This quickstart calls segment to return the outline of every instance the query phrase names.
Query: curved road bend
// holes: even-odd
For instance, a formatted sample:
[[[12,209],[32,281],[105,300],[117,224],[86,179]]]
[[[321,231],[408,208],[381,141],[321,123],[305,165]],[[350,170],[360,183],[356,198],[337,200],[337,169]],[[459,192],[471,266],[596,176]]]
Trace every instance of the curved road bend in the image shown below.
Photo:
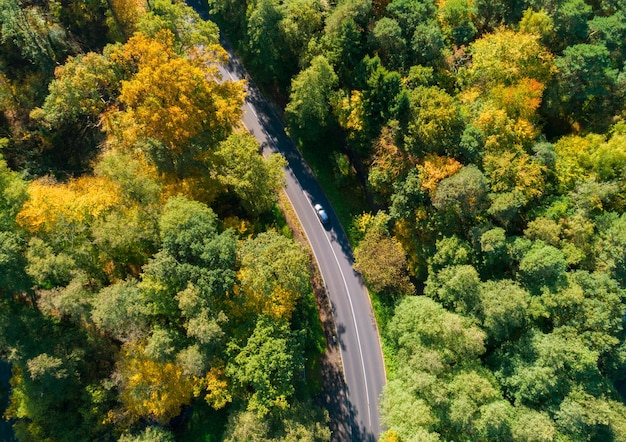
[[[379,397],[386,380],[379,336],[368,293],[361,277],[353,268],[353,256],[347,237],[330,203],[324,194],[310,169],[289,137],[285,134],[282,120],[275,110],[253,85],[228,42],[222,39],[221,44],[229,52],[230,62],[221,70],[225,79],[248,79],[248,92],[244,108],[243,120],[246,127],[265,147],[265,152],[280,152],[289,162],[285,169],[286,179],[286,192],[308,238],[315,256],[330,298],[337,332],[337,341],[341,351],[346,387],[346,397],[344,401],[338,400],[340,410],[332,410],[341,414],[340,419],[342,427],[334,429],[333,439],[344,441],[377,441],[381,430],[379,407]],[[331,220],[326,230],[317,217],[313,204],[323,204]]]

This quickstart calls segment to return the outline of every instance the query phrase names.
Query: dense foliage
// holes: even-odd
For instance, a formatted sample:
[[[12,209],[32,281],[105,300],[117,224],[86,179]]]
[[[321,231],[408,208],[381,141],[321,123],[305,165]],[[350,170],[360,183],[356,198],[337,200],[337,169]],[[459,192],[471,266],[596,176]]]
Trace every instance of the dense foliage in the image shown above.
[[[282,156],[261,157],[257,141],[242,128],[240,119],[245,90],[243,82],[223,81],[217,67],[226,61],[226,52],[218,45],[218,29],[182,3],[165,0],[50,1],[30,2],[3,0],[0,4],[0,126],[2,130],[0,166],[0,356],[11,364],[10,404],[5,413],[20,441],[145,440],[289,440],[328,440],[327,413],[313,405],[310,394],[319,383],[315,368],[324,345],[310,284],[310,258],[293,240],[276,232],[283,227],[275,209],[283,179]]]
[[[391,373],[383,398],[384,440],[624,440],[626,427],[625,263],[626,259],[626,72],[625,67],[626,5],[625,1],[561,0],[340,0],[332,3],[314,0],[209,0],[210,6],[233,37],[266,90],[283,99],[289,129],[333,193],[363,199],[366,213],[342,217],[351,224],[357,264],[392,316],[382,327]],[[407,270],[420,296],[401,296],[412,289]]]

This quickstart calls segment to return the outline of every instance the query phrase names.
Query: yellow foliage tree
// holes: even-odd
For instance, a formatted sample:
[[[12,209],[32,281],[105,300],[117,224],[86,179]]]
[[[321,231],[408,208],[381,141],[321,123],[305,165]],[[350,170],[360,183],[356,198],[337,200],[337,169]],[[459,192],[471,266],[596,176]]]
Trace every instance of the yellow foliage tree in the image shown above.
[[[374,152],[371,159],[371,164],[368,176],[368,180],[371,187],[384,198],[388,199],[393,192],[393,185],[401,175],[405,174],[408,170],[416,161],[402,150],[398,146],[395,140],[396,134],[396,128],[388,126],[382,128],[380,136],[374,141]]]
[[[510,86],[525,78],[531,78],[543,84],[547,82],[555,71],[553,55],[541,44],[539,35],[516,32],[502,28],[491,34],[487,34],[471,44],[472,63],[468,71],[470,83],[477,85],[485,90],[489,90],[496,85]]]
[[[232,397],[229,391],[229,385],[227,380],[226,380],[224,368],[219,365],[210,369],[205,376],[205,386],[207,393],[205,396],[205,400],[215,409],[220,409],[232,401]]]
[[[338,117],[339,123],[342,128],[346,130],[351,138],[362,132],[365,124],[364,119],[365,115],[364,111],[363,99],[361,91],[353,90],[349,96],[347,94],[340,97],[333,103],[333,107]]]
[[[591,134],[583,137],[579,136],[569,136],[563,137],[555,144],[556,160],[556,174],[562,191],[571,190],[580,181],[591,179],[598,181],[612,180],[622,178],[626,169],[626,134],[616,133],[607,141],[603,135]]]
[[[29,198],[17,216],[18,223],[27,230],[35,233],[40,232],[49,233],[58,229],[67,224],[82,223],[88,224],[104,214],[119,203],[121,196],[120,188],[107,177],[84,176],[70,181],[64,184],[52,182],[46,178],[39,179],[30,183],[28,190]]]
[[[417,166],[420,173],[420,177],[422,181],[422,188],[427,191],[432,195],[436,188],[438,183],[442,180],[457,173],[461,169],[462,164],[452,158],[436,155],[438,154],[429,154],[424,159],[423,164]]]
[[[485,151],[488,153],[495,153],[507,150],[524,150],[530,147],[540,132],[529,120],[522,118],[515,119],[508,116],[506,110],[498,107],[492,103],[485,105],[482,112],[474,122],[474,125],[484,133],[485,137]]]
[[[543,194],[544,184],[544,178],[541,165],[533,160],[531,156],[523,152],[516,152],[506,151],[496,155],[486,155],[483,161],[485,170],[485,174],[489,179],[491,191],[496,192],[510,192],[514,191],[524,196],[527,201],[531,199],[539,197]]]
[[[172,362],[163,362],[153,360],[146,355],[141,345],[134,343],[129,343],[124,345],[121,353],[121,357],[117,364],[117,369],[120,379],[120,397],[125,408],[135,420],[143,418],[151,419],[163,424],[179,414],[182,406],[190,402],[194,394],[194,379],[183,374],[183,368]]]
[[[106,0],[110,16],[108,21],[113,23],[108,23],[110,29],[117,29],[120,35],[117,37],[121,37],[124,39],[133,34],[136,29],[140,19],[148,10],[148,2],[145,0]]]
[[[224,59],[224,54],[213,51],[202,58],[186,59],[175,54],[174,37],[170,31],[165,30],[157,33],[154,39],[139,33],[111,53],[111,59],[137,72],[128,80],[123,81],[119,100],[121,107],[113,110],[105,117],[105,128],[118,144],[128,147],[134,146],[139,139],[152,139],[157,140],[179,155],[193,139],[202,138],[206,141],[218,141],[225,138],[234,124],[239,121],[244,94],[243,82],[218,82],[219,76],[216,64]]]

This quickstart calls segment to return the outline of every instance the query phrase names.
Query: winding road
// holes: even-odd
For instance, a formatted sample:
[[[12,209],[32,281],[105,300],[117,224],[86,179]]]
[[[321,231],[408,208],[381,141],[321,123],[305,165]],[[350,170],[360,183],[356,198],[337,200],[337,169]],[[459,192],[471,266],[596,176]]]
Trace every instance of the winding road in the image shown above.
[[[339,410],[331,410],[331,413],[340,413],[339,426],[333,429],[333,441],[377,441],[381,430],[379,404],[379,397],[386,380],[379,335],[368,293],[361,277],[353,268],[353,256],[347,237],[331,205],[308,166],[292,141],[285,133],[283,124],[279,114],[252,83],[228,42],[222,38],[221,44],[229,52],[230,61],[221,71],[225,79],[239,80],[245,77],[248,81],[248,91],[244,108],[243,121],[247,129],[265,146],[264,153],[279,152],[287,159],[289,165],[285,169],[287,195],[305,232],[314,254],[330,299],[337,333],[336,338],[341,351],[345,382],[344,397],[334,401]],[[314,204],[321,204],[326,210],[330,219],[327,229],[320,222],[314,209]]]

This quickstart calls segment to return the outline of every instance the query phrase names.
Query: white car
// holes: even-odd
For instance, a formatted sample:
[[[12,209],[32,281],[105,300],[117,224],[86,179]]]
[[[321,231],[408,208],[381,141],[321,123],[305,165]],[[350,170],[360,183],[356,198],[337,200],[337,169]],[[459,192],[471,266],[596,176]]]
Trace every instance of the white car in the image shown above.
[[[327,226],[329,222],[329,218],[328,215],[324,209],[320,204],[315,204],[314,208],[320,220],[324,226]]]

